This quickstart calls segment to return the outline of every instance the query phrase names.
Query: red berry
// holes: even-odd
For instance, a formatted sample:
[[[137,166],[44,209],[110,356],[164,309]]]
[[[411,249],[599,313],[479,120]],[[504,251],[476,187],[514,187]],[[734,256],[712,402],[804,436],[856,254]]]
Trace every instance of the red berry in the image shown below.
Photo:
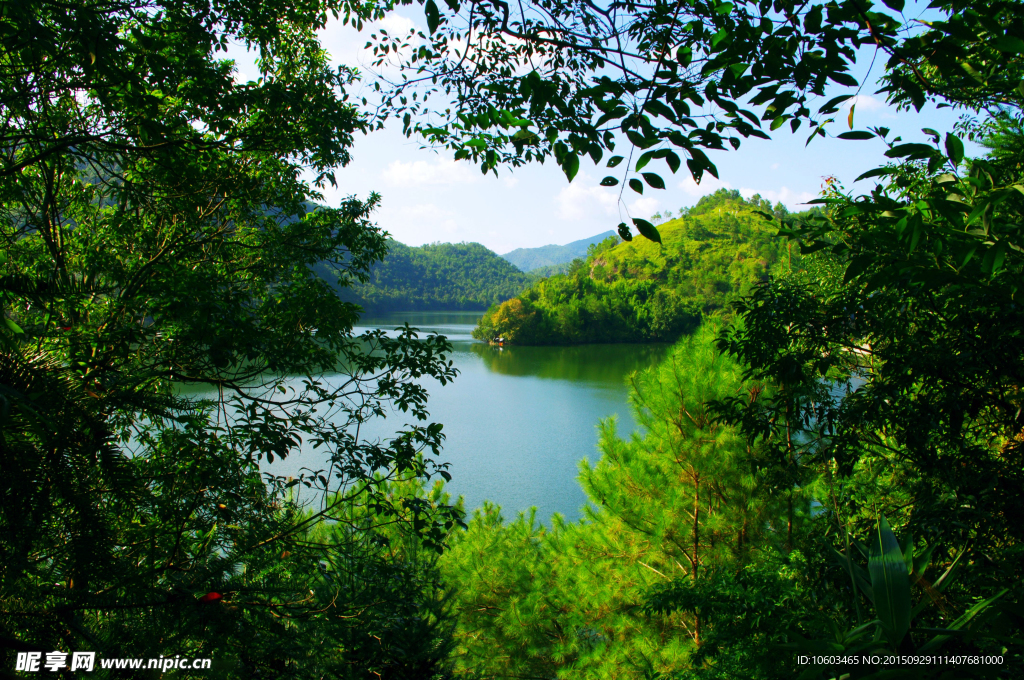
[[[199,598],[199,601],[205,603],[214,602],[218,601],[222,599],[222,595],[216,592],[210,592],[205,595]]]

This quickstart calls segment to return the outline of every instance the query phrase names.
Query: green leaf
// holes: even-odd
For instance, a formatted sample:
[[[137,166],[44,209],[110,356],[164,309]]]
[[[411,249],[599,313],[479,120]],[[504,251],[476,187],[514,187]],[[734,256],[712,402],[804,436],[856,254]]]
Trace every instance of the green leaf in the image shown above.
[[[624,156],[613,156],[608,160],[607,167],[609,168],[613,168],[620,164],[624,160]]]
[[[859,86],[857,80],[850,75],[845,73],[831,72],[827,74],[830,79],[842,85],[853,87]]]
[[[642,173],[642,176],[648,185],[656,189],[665,189],[665,184],[662,178],[657,173]]]
[[[628,183],[631,189],[637,193],[643,194],[644,187],[642,182],[639,180],[634,178],[630,179]]]
[[[9,318],[5,318],[5,324],[13,333],[18,334],[23,334],[24,332],[22,328],[12,320]]]
[[[847,140],[861,140],[872,139],[876,137],[875,134],[867,131],[849,131],[838,134],[836,138]]]
[[[927,654],[932,652],[948,640],[952,633],[959,630],[973,619],[986,612],[995,602],[1003,597],[1010,590],[1005,588],[992,597],[976,604],[950,625],[946,628],[947,634],[937,636],[917,649],[915,653],[922,654]]]
[[[947,156],[954,166],[959,166],[964,157],[964,146],[962,141],[955,135],[947,133],[945,137],[945,147]]]
[[[529,144],[534,144],[539,140],[539,136],[533,131],[523,129],[513,134],[511,138],[514,140],[520,141]]]
[[[917,143],[909,143],[895,146],[885,153],[886,157],[894,158],[907,157],[912,160],[928,158],[932,156],[936,153],[936,149],[930,145]]]
[[[665,156],[665,160],[673,174],[676,173],[681,165],[681,161],[678,155],[674,152],[670,150],[667,150]],[[1024,187],[1016,186],[1024,193]]]
[[[828,114],[838,112],[838,105],[854,97],[855,95],[846,94],[833,98],[819,109],[819,114]]]
[[[675,121],[679,118],[672,109],[661,101],[656,100],[652,100],[645,105],[645,110],[662,117],[670,121]]]
[[[625,241],[631,241],[633,238],[628,226],[623,222],[617,226],[618,235]]]
[[[883,515],[872,535],[868,564],[868,570],[874,595],[874,602],[877,616],[893,647],[897,648],[909,629],[911,618],[911,592],[907,565],[897,540],[890,528],[886,519]]]
[[[832,246],[833,244],[826,241],[817,240],[809,244],[805,243],[801,244],[800,249],[801,254],[810,254],[819,250]]]
[[[924,551],[920,552],[913,556],[912,565],[912,577],[916,580],[920,579],[926,571],[931,562],[932,555],[937,546],[936,542],[927,547]]]
[[[600,185],[603,186],[614,186],[618,185],[619,181],[618,179],[612,176],[606,176],[601,180]]]
[[[1014,53],[1024,53],[1024,40],[1010,35],[1003,35],[994,40],[995,45],[1000,51],[1013,54]]]
[[[874,595],[871,588],[867,573],[863,567],[853,561],[848,555],[835,550],[835,548],[830,548],[837,565],[845,571],[847,575],[856,586],[860,588],[863,593],[868,600],[873,602]]]
[[[902,12],[904,8],[905,4],[904,0],[883,0],[884,4],[891,9],[897,12]]]
[[[875,258],[873,254],[861,255],[856,257],[852,260],[845,273],[843,281],[844,285],[848,283],[865,271]]]
[[[904,535],[903,539],[899,541],[899,546],[904,558],[906,569],[908,574],[913,573],[913,549],[914,545],[913,536],[911,532],[907,530]]]
[[[991,271],[994,276],[1002,267],[1005,259],[1007,248],[1005,241],[999,241],[995,248],[995,254],[992,261]]]
[[[425,12],[429,33],[432,34],[437,30],[440,22],[440,17],[438,8],[434,0],[427,0],[425,4]]]
[[[892,174],[894,171],[890,168],[876,168],[863,173],[854,180],[856,182],[865,179]]]
[[[636,164],[634,170],[638,172],[644,168],[655,156],[656,152],[652,151],[648,151],[641,155]]]
[[[661,244],[662,242],[660,234],[653,224],[652,224],[646,220],[635,218],[632,220],[640,234],[650,240]]]
[[[578,172],[580,165],[579,157],[575,153],[569,152],[562,157],[561,161],[561,165],[565,174],[570,182],[572,181]]]
[[[973,246],[975,247],[970,248],[963,260],[961,264],[961,268],[967,265],[973,257],[978,249],[977,245]]]

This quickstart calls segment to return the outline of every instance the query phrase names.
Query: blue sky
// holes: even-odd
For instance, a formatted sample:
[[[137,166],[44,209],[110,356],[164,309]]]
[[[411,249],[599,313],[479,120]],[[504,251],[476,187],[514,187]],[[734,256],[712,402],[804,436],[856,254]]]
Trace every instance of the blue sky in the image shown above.
[[[364,197],[374,190],[382,195],[382,204],[374,219],[398,241],[411,245],[442,241],[477,241],[501,254],[517,248],[566,243],[612,229],[627,216],[618,202],[619,188],[601,188],[598,183],[608,172],[584,159],[579,174],[570,184],[555,163],[500,170],[498,177],[482,175],[473,163],[453,161],[446,152],[422,148],[420,140],[404,138],[395,126],[357,139],[349,166],[338,171],[338,190],[329,190],[325,197],[331,205],[349,195]],[[737,189],[747,197],[755,193],[799,211],[819,193],[824,176],[835,176],[850,189],[856,176],[882,163],[885,147],[880,140],[856,141],[818,138],[805,147],[808,131],[802,128],[794,136],[787,125],[772,133],[773,140],[747,139],[738,150],[711,153],[719,171],[719,180],[707,175],[698,187],[683,169],[672,177],[666,167],[656,168],[666,179],[666,190],[649,189],[642,197],[628,190],[622,193],[629,216],[646,218],[656,213],[692,205],[702,196],[723,187]],[[908,141],[927,141],[920,128],[951,130],[959,115],[949,110],[928,109],[919,113],[897,112],[867,85],[857,99],[855,128],[883,125]],[[360,35],[353,29],[330,23],[320,37],[334,62],[357,66],[366,72],[363,88],[372,82],[369,54],[362,49],[369,31],[382,24],[392,33],[403,32],[423,22],[415,6],[393,14]],[[233,50],[241,79],[248,79],[256,73],[243,51]],[[846,108],[836,115],[832,134],[846,130]],[[861,80],[866,74],[872,54],[864,52],[864,66],[853,74]],[[870,76],[873,80],[880,72],[884,57],[880,54]],[[852,92],[838,88],[828,96]]]

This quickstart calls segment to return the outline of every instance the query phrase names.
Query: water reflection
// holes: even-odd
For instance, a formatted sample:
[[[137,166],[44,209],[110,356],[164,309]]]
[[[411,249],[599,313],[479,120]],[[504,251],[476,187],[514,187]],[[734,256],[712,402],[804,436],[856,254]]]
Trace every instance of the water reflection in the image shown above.
[[[540,347],[513,346],[501,348],[482,343],[475,343],[468,348],[481,359],[489,371],[508,376],[533,376],[558,380],[582,381],[616,387],[621,387],[624,377],[635,371],[648,367],[660,360],[670,346],[661,344],[641,345],[632,344],[561,347],[544,346]]]

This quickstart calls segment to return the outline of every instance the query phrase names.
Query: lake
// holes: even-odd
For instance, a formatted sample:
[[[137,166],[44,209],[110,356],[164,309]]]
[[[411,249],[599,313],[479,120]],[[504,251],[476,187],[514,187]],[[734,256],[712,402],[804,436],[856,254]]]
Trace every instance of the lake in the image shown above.
[[[507,519],[536,505],[538,519],[546,524],[556,511],[572,522],[580,517],[587,498],[576,480],[580,460],[597,461],[597,424],[602,418],[618,417],[620,436],[627,436],[636,429],[627,400],[626,376],[658,362],[669,345],[643,344],[591,345],[568,347],[496,347],[474,340],[470,334],[481,314],[477,312],[416,312],[364,317],[355,329],[357,334],[371,328],[393,329],[407,322],[425,333],[445,334],[455,349],[450,357],[461,374],[444,387],[431,378],[423,382],[429,391],[429,422],[441,422],[446,439],[440,461],[448,462],[452,480],[446,487],[454,496],[463,495],[469,512],[488,500],[500,506]],[[281,476],[298,475],[302,468],[318,469],[325,464],[306,443],[299,453],[260,467]],[[362,437],[388,439],[414,417],[396,410],[386,418],[371,421],[362,427]],[[183,389],[184,393],[205,394],[208,389],[195,386]],[[332,376],[324,376],[325,383],[331,384]]]
[[[599,420],[616,415],[620,434],[626,436],[636,428],[627,403],[626,377],[632,372],[653,365],[664,355],[667,345],[594,345],[570,347],[495,347],[473,340],[470,334],[480,316],[479,312],[417,312],[364,317],[356,331],[368,328],[392,329],[406,322],[427,332],[445,334],[454,347],[452,358],[461,375],[444,387],[432,380],[428,381],[430,421],[443,423],[446,437],[442,460],[450,463],[451,493],[465,497],[467,511],[477,507],[486,499],[500,505],[507,519],[536,505],[539,519],[546,523],[555,511],[572,520],[578,519],[587,500],[576,479],[580,459],[597,460],[597,425]],[[371,432],[383,437],[405,422],[406,414],[397,414],[387,422],[375,424]]]

